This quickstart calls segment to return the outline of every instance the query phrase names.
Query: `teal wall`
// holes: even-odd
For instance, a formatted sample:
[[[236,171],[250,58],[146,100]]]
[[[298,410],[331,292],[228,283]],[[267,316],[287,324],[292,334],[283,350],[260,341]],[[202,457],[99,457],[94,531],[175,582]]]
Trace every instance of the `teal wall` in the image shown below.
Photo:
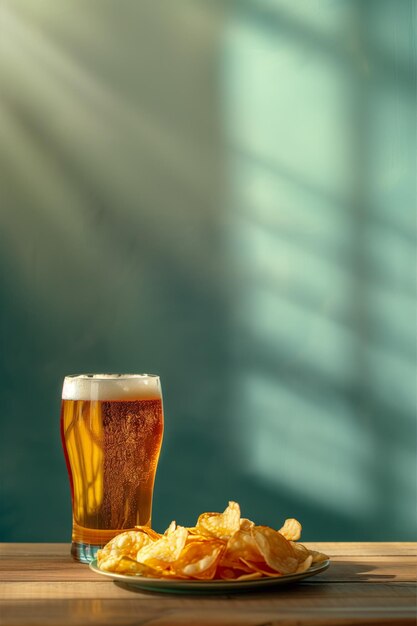
[[[69,541],[71,521],[69,491],[58,429],[61,384],[65,373],[118,371],[159,372],[164,390],[166,429],[154,498],[154,525],[161,530],[172,518],[190,525],[200,511],[223,509],[229,498],[240,501],[245,516],[276,527],[286,515],[301,519],[307,540],[414,540],[416,522],[415,235],[416,112],[415,3],[410,0],[175,0],[3,0],[0,7],[0,361],[1,425],[0,541]]]

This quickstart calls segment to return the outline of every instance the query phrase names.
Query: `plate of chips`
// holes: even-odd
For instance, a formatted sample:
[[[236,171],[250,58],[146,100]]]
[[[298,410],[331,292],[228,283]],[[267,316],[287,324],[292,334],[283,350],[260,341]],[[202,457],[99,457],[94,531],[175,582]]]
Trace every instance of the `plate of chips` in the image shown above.
[[[133,530],[120,533],[98,552],[97,559],[90,563],[90,568],[95,572],[126,584],[147,590],[175,593],[204,593],[208,592],[225,593],[253,590],[297,581],[317,574],[328,568],[329,562],[327,555],[307,548],[298,541],[301,535],[301,525],[296,519],[287,519],[279,531],[267,526],[256,525],[251,520],[241,517],[240,506],[231,501],[223,513],[202,513],[194,527],[178,526],[174,520],[163,534],[145,526],[138,526]]]

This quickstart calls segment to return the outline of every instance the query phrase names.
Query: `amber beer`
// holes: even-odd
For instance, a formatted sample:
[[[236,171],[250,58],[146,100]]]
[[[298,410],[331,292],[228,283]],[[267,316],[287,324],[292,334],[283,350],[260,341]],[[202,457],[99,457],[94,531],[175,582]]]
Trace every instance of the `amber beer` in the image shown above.
[[[71,553],[76,560],[87,562],[94,558],[97,550],[122,530],[133,529],[135,525],[150,525],[154,481],[163,435],[163,414],[162,397],[159,377],[154,375],[87,375],[65,377],[63,388],[61,416],[61,434],[71,488],[73,519],[72,544]]]

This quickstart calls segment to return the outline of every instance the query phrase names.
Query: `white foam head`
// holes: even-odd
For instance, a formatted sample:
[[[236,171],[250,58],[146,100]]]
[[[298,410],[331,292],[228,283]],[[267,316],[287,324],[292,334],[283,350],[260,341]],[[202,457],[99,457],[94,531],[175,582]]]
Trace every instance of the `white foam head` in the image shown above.
[[[65,377],[63,387],[62,398],[69,400],[90,400],[97,401],[154,399],[161,398],[161,389],[159,376],[150,374],[83,374],[81,375],[69,376]]]

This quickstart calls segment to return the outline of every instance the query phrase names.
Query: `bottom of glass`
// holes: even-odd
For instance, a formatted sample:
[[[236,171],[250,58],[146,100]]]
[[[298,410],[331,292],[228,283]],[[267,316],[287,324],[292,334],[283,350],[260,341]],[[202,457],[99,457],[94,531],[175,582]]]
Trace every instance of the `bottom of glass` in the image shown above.
[[[73,542],[71,548],[71,554],[74,560],[79,562],[88,564],[97,557],[97,551],[103,547],[102,545],[95,545],[83,543]]]

